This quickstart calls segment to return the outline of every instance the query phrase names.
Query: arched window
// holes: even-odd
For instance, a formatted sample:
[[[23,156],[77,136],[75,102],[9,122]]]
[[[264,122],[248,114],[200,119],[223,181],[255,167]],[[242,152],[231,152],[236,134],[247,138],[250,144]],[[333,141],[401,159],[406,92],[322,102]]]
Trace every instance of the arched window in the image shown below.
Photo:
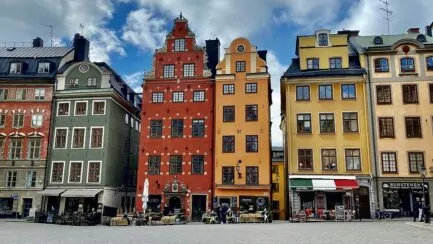
[[[401,72],[414,72],[415,70],[414,59],[412,58],[402,58],[400,61]]]
[[[384,58],[378,58],[374,60],[375,70],[375,72],[389,72],[389,70],[388,59]]]
[[[433,56],[428,57],[426,58],[427,68],[429,70],[433,70]]]
[[[319,46],[328,46],[328,34],[324,33],[322,33],[318,35],[318,42]]]

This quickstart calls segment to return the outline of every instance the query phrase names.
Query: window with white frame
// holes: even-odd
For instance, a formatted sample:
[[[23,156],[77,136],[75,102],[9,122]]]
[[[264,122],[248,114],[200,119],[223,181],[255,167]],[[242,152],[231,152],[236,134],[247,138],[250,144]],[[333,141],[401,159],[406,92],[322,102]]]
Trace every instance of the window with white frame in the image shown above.
[[[32,115],[31,126],[33,128],[37,128],[42,127],[43,115],[41,114],[34,114]]]
[[[29,170],[28,172],[27,170],[26,177],[25,187],[28,188],[35,187],[36,185],[36,173],[38,173],[34,170]]]
[[[129,116],[126,112],[125,116],[125,120],[124,121],[127,126],[129,123]]]
[[[322,33],[318,35],[318,45],[321,46],[328,46],[328,34],[326,33]]]
[[[101,115],[105,114],[105,103],[106,105],[105,101],[93,101],[93,115]]]
[[[174,72],[175,66],[172,64],[168,65],[164,65],[163,68],[163,77],[166,78],[174,78]]]
[[[201,102],[205,101],[205,91],[194,91],[193,94],[193,101],[196,102]]]
[[[153,93],[152,94],[152,103],[163,103],[164,99],[164,93],[162,92],[155,92]]]
[[[76,162],[72,161],[70,162],[69,171],[69,178],[68,182],[71,183],[81,183],[82,166],[82,162]]]
[[[56,128],[55,131],[55,137],[54,148],[66,148],[67,144],[68,129],[66,128]]]
[[[24,141],[23,138],[12,138],[11,140],[10,138],[9,153],[9,159],[13,159],[12,160],[16,159],[20,159],[22,158],[23,142]]]
[[[68,102],[59,102],[58,105],[57,115],[62,116],[68,116],[69,114],[69,109],[70,103]]]
[[[91,139],[90,148],[102,148],[103,146],[103,141],[104,127],[92,127],[91,130]]]
[[[79,83],[79,79],[77,78],[71,78],[69,81],[69,86],[72,87],[78,87]]]
[[[18,62],[14,62],[10,64],[10,72],[8,73],[13,74],[20,74],[22,71],[22,63]]]
[[[246,93],[257,93],[257,83],[246,83],[245,92]]]
[[[19,88],[21,89],[17,89],[16,92],[15,100],[16,99],[18,101],[22,100],[20,101],[22,101],[26,100],[27,90],[28,89]]]
[[[54,183],[62,183],[63,181],[64,166],[64,162],[54,162],[52,163],[51,176],[51,182]]]
[[[174,51],[176,51],[174,52],[185,51],[185,39],[177,39],[175,40]]]
[[[45,100],[45,89],[43,88],[36,88],[35,91],[35,95],[34,93],[35,100]]]
[[[97,83],[97,78],[95,77],[89,77],[87,80],[87,86],[92,87],[96,87]]]
[[[87,115],[87,102],[75,102],[75,113],[74,115],[76,116],[80,116]]]
[[[224,84],[223,87],[223,95],[232,94],[236,93],[235,92],[235,85],[233,84]]]
[[[236,61],[236,72],[245,72],[246,70],[246,62],[244,61]]]
[[[38,73],[49,73],[50,71],[50,63],[48,62],[40,62],[38,65]]]
[[[84,148],[85,142],[85,128],[75,128],[73,129],[72,144],[72,148],[79,149]]]
[[[13,128],[20,128],[24,127],[24,114],[20,113],[17,113],[13,115]]]
[[[6,101],[8,100],[9,90],[10,89],[0,89],[0,101]]]
[[[28,144],[28,159],[40,159],[41,153],[41,147],[42,139],[40,138],[30,138]]]
[[[100,181],[101,163],[102,162],[94,161],[89,161],[88,164],[88,171],[87,182],[90,183],[99,183]]]
[[[176,91],[178,92],[173,92],[172,95],[172,101],[175,102],[183,102],[184,100],[184,92],[182,92]]]
[[[183,67],[183,76],[186,77],[193,77],[194,75],[195,68],[195,64],[184,64]]]
[[[17,179],[17,171],[7,171],[7,181],[6,186],[9,187],[16,187]]]

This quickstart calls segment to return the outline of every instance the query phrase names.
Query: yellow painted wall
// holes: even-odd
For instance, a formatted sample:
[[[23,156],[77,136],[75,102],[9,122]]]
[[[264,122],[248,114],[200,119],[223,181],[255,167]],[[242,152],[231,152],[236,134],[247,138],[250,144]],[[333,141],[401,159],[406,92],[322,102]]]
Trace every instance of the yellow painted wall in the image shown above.
[[[279,214],[280,220],[286,219],[285,218],[285,206],[286,206],[285,202],[285,198],[284,194],[286,189],[286,186],[284,174],[285,174],[284,169],[284,163],[282,162],[273,162],[272,165],[277,168],[277,173],[273,172],[272,175],[272,183],[278,183],[279,187],[279,188],[278,192],[273,191],[272,196],[272,200],[275,201],[279,201]]]

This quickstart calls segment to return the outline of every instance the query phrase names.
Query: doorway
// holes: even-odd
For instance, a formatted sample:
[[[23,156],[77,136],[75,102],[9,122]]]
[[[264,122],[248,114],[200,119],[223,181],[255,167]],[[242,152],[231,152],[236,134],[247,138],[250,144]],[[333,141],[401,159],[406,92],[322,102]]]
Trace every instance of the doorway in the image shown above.
[[[206,212],[206,195],[192,195],[192,219],[190,219],[194,222],[200,222],[201,220],[202,214]]]
[[[169,199],[169,208],[174,211],[172,212],[178,212],[175,210],[179,210],[181,207],[181,201],[179,197],[175,196],[174,196]]]
[[[32,200],[34,199],[28,198],[24,198],[23,201],[23,217],[25,217],[29,216],[29,212],[32,207]]]

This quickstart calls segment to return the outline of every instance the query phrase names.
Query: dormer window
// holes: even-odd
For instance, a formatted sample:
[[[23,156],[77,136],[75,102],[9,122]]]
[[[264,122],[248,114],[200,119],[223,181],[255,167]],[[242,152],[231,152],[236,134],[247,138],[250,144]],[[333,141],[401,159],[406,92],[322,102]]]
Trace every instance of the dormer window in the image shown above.
[[[318,45],[321,46],[328,46],[328,34],[326,33],[322,33],[318,35]]]
[[[10,74],[20,74],[22,71],[22,63],[18,62],[13,62],[15,63],[11,63],[10,68]]]
[[[69,86],[73,87],[77,87],[79,84],[79,79],[77,78],[71,78],[69,81]]]
[[[429,70],[433,70],[433,56],[428,57],[426,58],[427,68]]]
[[[414,60],[413,58],[403,58],[400,60],[401,66],[401,72],[413,72],[415,71]]]
[[[175,40],[174,51],[176,52],[185,51],[185,40],[183,39],[177,39]]]
[[[307,69],[310,70],[315,70],[319,69],[319,59],[317,58],[311,58],[307,59]]]
[[[50,63],[48,62],[40,62],[38,65],[38,73],[49,73],[50,71],[49,72],[50,67]]]

